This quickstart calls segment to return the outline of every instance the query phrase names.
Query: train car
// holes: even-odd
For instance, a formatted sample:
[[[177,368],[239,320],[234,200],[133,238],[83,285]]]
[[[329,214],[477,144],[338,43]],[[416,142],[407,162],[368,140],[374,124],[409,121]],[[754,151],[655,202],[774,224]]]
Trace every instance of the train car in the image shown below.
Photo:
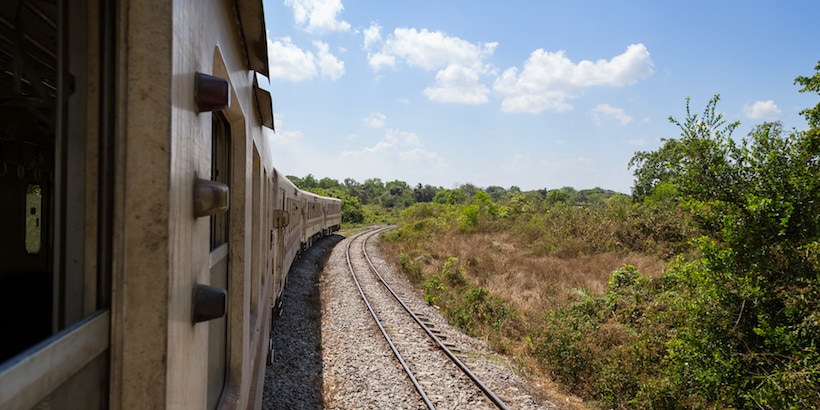
[[[268,75],[267,41],[261,0],[17,0],[0,2],[0,392],[0,409],[41,408],[222,408],[260,408],[271,319],[271,304],[282,291],[286,273],[302,246],[306,226],[301,216],[304,199],[317,197],[299,190],[274,168],[268,139],[273,125],[271,94],[257,86],[259,77]],[[316,198],[334,208],[317,228],[326,234],[337,228],[338,199]]]
[[[340,228],[341,214],[336,210],[340,208],[341,200],[333,198],[328,198],[306,192],[302,197],[303,210],[303,218],[304,222],[302,234],[302,248],[307,250],[318,239]]]
[[[335,200],[328,200],[324,208],[324,219],[322,236],[325,236],[337,231],[341,228],[342,218],[342,201],[337,199]]]

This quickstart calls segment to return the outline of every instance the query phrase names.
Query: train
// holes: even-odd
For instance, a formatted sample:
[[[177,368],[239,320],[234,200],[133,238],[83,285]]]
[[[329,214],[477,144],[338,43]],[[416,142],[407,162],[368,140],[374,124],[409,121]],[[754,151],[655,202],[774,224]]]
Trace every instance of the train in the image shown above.
[[[259,86],[270,74],[267,35],[262,0],[11,0],[0,2],[0,396],[0,409],[112,408],[252,409],[261,407],[273,312],[292,262],[318,239],[341,228],[341,200],[301,191],[274,166],[271,138],[274,126],[271,92]]]

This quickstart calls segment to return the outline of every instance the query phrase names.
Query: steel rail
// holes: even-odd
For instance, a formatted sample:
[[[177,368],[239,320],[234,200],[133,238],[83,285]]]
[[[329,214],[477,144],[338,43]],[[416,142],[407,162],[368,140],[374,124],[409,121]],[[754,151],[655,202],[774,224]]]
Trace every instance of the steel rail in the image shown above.
[[[372,272],[377,276],[379,280],[387,289],[404,309],[451,360],[460,368],[499,409],[508,410],[506,404],[488,387],[454,354],[444,344],[418,317],[404,302],[394,291],[383,278],[373,264],[366,250],[367,240],[376,233],[389,228],[385,228],[378,231],[374,231],[372,235],[365,237],[362,247],[364,256]]]
[[[349,270],[362,299],[384,337],[390,346],[394,354],[399,361],[425,403],[430,410],[435,410],[435,407],[409,367],[401,355],[390,337],[382,325],[377,315],[369,302],[362,289],[356,276],[355,271],[352,265],[350,254],[350,249],[354,239],[356,239],[360,236],[367,234],[371,236],[388,228],[380,228],[358,234],[351,238],[346,247],[346,257]],[[363,248],[366,243],[367,236],[363,243]]]

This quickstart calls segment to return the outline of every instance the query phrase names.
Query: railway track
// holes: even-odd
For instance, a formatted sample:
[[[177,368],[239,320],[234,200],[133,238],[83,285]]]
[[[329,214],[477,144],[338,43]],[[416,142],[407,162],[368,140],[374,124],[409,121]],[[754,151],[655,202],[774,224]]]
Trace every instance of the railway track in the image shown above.
[[[507,409],[506,404],[481,381],[459,358],[452,350],[444,335],[437,332],[433,324],[423,316],[415,314],[381,275],[367,254],[367,240],[387,228],[380,228],[357,235],[348,242],[345,253],[349,272],[371,316],[427,408],[492,408]]]

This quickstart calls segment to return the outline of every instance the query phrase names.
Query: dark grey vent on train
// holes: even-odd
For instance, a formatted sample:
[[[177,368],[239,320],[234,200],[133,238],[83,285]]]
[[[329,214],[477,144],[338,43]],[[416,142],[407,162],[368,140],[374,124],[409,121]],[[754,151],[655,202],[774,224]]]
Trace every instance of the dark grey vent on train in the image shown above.
[[[207,112],[223,110],[229,108],[230,104],[230,87],[227,80],[217,77],[197,72],[195,76],[195,99],[198,112]]]
[[[220,318],[225,315],[227,306],[227,291],[223,289],[201,284],[197,284],[194,289],[193,306],[193,319],[194,323],[198,323]]]

